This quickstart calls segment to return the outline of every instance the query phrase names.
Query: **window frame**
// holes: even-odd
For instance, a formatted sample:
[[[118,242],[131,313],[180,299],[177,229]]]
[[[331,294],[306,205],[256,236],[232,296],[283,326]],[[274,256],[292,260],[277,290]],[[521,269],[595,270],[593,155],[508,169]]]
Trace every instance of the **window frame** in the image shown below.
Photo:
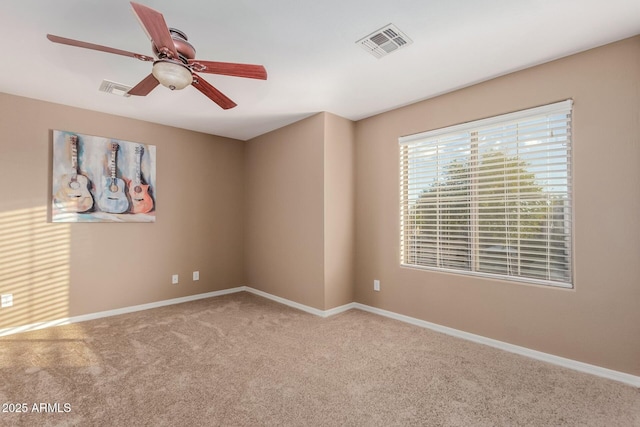
[[[575,220],[573,181],[573,131],[572,127],[573,101],[569,99],[564,101],[477,120],[400,137],[398,141],[399,153],[399,188],[400,216],[399,225],[400,249],[399,257],[400,267],[465,275],[569,289],[574,289],[575,264],[574,260]],[[493,126],[505,126],[536,117],[549,116],[555,114],[566,114],[566,159],[564,166],[566,173],[566,207],[562,212],[565,232],[566,260],[568,279],[563,281],[509,274],[511,267],[508,261],[501,265],[508,273],[494,273],[474,270],[479,264],[472,259],[480,257],[480,226],[472,220],[478,218],[478,213],[472,206],[477,206],[479,202],[477,194],[471,195],[477,188],[470,186],[470,200],[468,209],[469,223],[469,250],[470,266],[468,270],[406,262],[408,259],[405,253],[405,241],[408,237],[405,231],[405,219],[410,216],[405,212],[410,204],[410,193],[408,179],[410,167],[404,157],[403,147],[419,144],[440,137],[468,132],[471,136],[475,132]],[[469,139],[469,150],[471,158],[478,155],[478,147],[473,146],[473,135]],[[476,158],[472,171],[476,175],[481,168]],[[442,176],[442,171],[438,170],[436,175],[439,180]],[[547,246],[546,257],[553,255]],[[439,246],[434,252],[437,257],[441,250]],[[524,199],[520,197],[516,199],[520,204]],[[436,231],[437,239],[440,239],[440,231]],[[552,219],[545,218],[547,226]],[[521,232],[522,227],[518,224],[517,231]],[[516,148],[521,141],[516,140]],[[436,209],[441,209],[439,202]],[[546,271],[550,271],[548,263]],[[509,250],[508,244],[505,248]]]

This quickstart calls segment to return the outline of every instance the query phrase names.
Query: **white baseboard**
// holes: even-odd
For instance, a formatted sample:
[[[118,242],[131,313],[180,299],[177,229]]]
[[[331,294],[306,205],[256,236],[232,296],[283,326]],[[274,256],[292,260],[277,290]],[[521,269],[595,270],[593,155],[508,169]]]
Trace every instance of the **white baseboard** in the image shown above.
[[[582,372],[625,383],[632,386],[640,388],[640,377],[625,373],[589,364],[523,347],[463,331],[392,312],[358,303],[354,303],[354,308],[422,327],[477,343],[482,344],[538,360],[550,363]]]
[[[585,363],[515,345],[429,322],[419,319],[355,302],[327,310],[322,310],[302,304],[246,286],[241,286],[233,288],[128,307],[89,314],[59,319],[52,321],[36,323],[17,327],[0,329],[0,337],[19,333],[102,318],[192,301],[245,291],[323,318],[331,316],[353,309],[357,309],[433,330],[442,333],[492,347],[575,370],[628,384],[635,387],[640,388],[640,376],[633,375]]]
[[[322,310],[302,304],[258,290],[248,286],[244,286],[243,290],[248,292],[294,308],[324,318],[346,311],[355,307],[355,303],[351,303],[328,310]]]
[[[550,354],[515,345],[448,327],[419,319],[355,302],[328,310],[321,310],[311,307],[252,288],[245,286],[243,290],[306,312],[322,317],[328,317],[352,309],[357,309],[397,320],[417,326],[426,328],[452,336],[524,356],[590,374],[624,383],[640,388],[640,377],[625,373]]]
[[[50,327],[82,322],[107,317],[150,309],[202,299],[214,297],[244,291],[244,287],[239,287],[182,297],[139,305],[110,310],[94,313],[58,319],[51,321],[41,322],[8,328],[0,329],[0,337],[11,335],[18,333],[48,328]]]
[[[328,310],[321,310],[292,301],[245,286],[243,290],[306,312],[322,317],[328,317],[352,309],[357,309],[390,318],[452,336],[524,356],[590,374],[628,384],[635,387],[640,388],[640,377],[625,373],[550,354],[538,351],[463,331],[404,315],[355,302]]]

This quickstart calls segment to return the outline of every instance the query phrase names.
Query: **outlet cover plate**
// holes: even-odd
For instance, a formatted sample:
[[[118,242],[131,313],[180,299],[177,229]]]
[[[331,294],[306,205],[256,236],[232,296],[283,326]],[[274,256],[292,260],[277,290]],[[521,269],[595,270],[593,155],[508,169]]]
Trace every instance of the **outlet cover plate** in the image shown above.
[[[172,284],[178,284],[178,276],[179,275],[176,274],[172,275]]]
[[[199,271],[194,271],[193,274],[193,281],[198,281],[199,279]]]
[[[1,297],[1,307],[4,308],[13,306],[13,295],[11,294],[2,294]]]

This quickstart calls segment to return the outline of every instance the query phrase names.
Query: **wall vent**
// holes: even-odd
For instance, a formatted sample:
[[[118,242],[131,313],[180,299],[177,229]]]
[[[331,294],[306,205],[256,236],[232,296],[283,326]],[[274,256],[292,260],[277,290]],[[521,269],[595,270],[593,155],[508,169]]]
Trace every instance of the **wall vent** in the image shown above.
[[[133,87],[122,84],[114,82],[107,80],[103,80],[99,88],[100,91],[126,97],[130,96],[127,92]]]
[[[357,41],[356,43],[360,45],[363,49],[370,53],[377,58],[380,58],[389,54],[399,49],[412,43],[412,40],[410,39],[395,26],[393,24],[389,24],[384,27]]]

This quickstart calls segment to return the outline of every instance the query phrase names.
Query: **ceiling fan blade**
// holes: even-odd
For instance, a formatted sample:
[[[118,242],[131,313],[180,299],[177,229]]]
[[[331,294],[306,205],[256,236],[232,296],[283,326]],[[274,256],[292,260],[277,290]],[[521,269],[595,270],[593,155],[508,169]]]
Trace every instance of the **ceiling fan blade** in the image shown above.
[[[221,92],[199,76],[193,73],[193,77],[194,79],[192,83],[193,86],[217,104],[224,109],[229,109],[234,107],[238,105]]]
[[[141,25],[159,52],[167,55],[173,58],[178,58],[178,54],[163,16],[160,12],[143,5],[131,1],[131,6]]]
[[[148,56],[109,47],[86,42],[75,40],[54,35],[51,34],[47,34],[47,38],[51,41],[57,43],[99,51],[121,55],[136,58],[143,61],[152,61],[155,59]]]
[[[267,73],[264,66],[260,65],[233,63],[195,60],[196,59],[188,61],[195,71],[206,73],[226,75],[240,77],[267,80]]]
[[[132,95],[141,96],[145,96],[149,94],[155,87],[159,85],[158,80],[152,75],[154,74],[149,74],[149,75],[126,93]]]

